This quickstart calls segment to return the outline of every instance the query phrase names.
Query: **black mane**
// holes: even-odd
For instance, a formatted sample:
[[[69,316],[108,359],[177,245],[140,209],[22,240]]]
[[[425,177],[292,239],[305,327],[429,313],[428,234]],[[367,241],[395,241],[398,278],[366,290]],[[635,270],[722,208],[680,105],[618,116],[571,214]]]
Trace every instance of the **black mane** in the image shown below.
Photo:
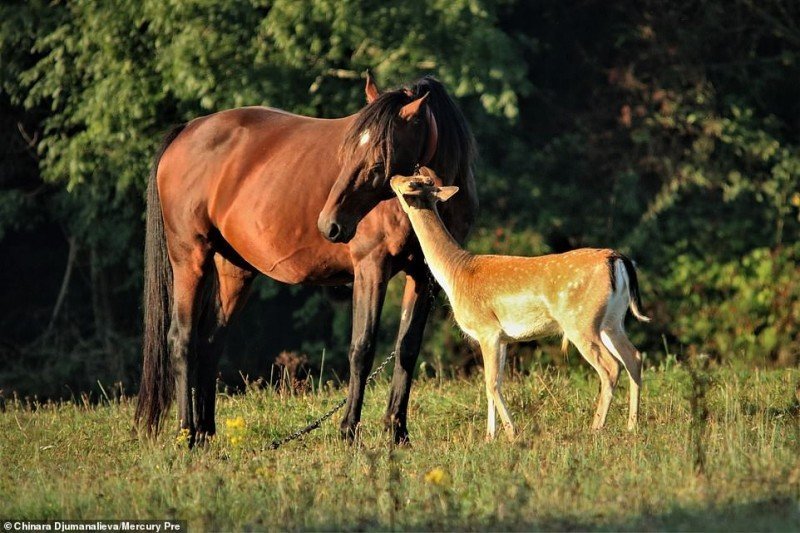
[[[360,112],[346,135],[340,150],[343,159],[350,157],[359,144],[361,133],[368,129],[371,134],[370,143],[374,149],[379,150],[383,161],[391,161],[396,119],[403,106],[429,93],[426,103],[430,108],[436,121],[438,130],[438,145],[432,160],[428,163],[446,183],[453,183],[464,179],[471,174],[471,169],[476,153],[475,141],[463,115],[446,91],[442,83],[427,75],[410,86],[384,92]]]

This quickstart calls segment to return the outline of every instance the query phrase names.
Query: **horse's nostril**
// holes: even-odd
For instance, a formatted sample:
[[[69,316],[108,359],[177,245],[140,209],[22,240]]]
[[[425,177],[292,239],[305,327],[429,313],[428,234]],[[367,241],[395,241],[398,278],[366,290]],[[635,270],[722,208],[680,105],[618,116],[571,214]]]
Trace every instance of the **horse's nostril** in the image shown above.
[[[341,228],[339,224],[335,223],[331,223],[328,232],[328,236],[329,240],[334,241],[340,236],[341,232]]]

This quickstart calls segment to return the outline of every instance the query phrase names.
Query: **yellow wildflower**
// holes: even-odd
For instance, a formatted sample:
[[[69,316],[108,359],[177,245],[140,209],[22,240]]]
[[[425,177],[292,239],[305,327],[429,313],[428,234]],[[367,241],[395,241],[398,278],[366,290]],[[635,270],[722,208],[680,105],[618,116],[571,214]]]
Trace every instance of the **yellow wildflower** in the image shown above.
[[[426,473],[424,477],[425,482],[430,484],[435,485],[441,486],[449,484],[449,475],[440,467],[435,467]]]
[[[270,469],[264,466],[260,466],[262,467],[258,467],[255,471],[256,476],[261,477],[271,477],[273,473]]]
[[[245,420],[241,417],[232,418],[226,419],[226,428],[230,430],[243,429],[246,427]]]
[[[178,433],[176,437],[176,442],[178,445],[182,445],[187,443],[189,439],[189,435],[190,433],[188,428],[182,428]]]
[[[227,419],[226,418],[225,424],[228,435],[227,434],[229,442],[232,446],[237,447],[243,444],[246,431],[246,424],[244,418],[240,417],[236,417]]]

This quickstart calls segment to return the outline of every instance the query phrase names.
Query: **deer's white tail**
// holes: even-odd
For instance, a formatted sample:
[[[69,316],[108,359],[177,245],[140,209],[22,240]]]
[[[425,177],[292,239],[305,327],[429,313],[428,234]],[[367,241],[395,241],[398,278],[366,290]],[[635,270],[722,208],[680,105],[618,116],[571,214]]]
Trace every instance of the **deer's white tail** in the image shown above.
[[[649,322],[650,318],[643,314],[641,310],[642,306],[638,283],[638,279],[635,266],[629,258],[620,254],[617,254],[611,259],[612,263],[611,273],[612,277],[612,285],[615,289],[615,292],[620,291],[627,290],[628,306],[635,318],[643,322]]]

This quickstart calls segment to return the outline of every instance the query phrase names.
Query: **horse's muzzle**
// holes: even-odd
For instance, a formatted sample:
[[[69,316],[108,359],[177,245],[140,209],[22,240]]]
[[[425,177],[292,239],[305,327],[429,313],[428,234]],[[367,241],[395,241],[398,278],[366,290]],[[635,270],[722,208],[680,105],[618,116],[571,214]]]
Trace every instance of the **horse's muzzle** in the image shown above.
[[[323,220],[321,216],[318,222],[318,229],[327,240],[334,243],[346,243],[351,240],[355,232],[348,225],[332,220]]]

